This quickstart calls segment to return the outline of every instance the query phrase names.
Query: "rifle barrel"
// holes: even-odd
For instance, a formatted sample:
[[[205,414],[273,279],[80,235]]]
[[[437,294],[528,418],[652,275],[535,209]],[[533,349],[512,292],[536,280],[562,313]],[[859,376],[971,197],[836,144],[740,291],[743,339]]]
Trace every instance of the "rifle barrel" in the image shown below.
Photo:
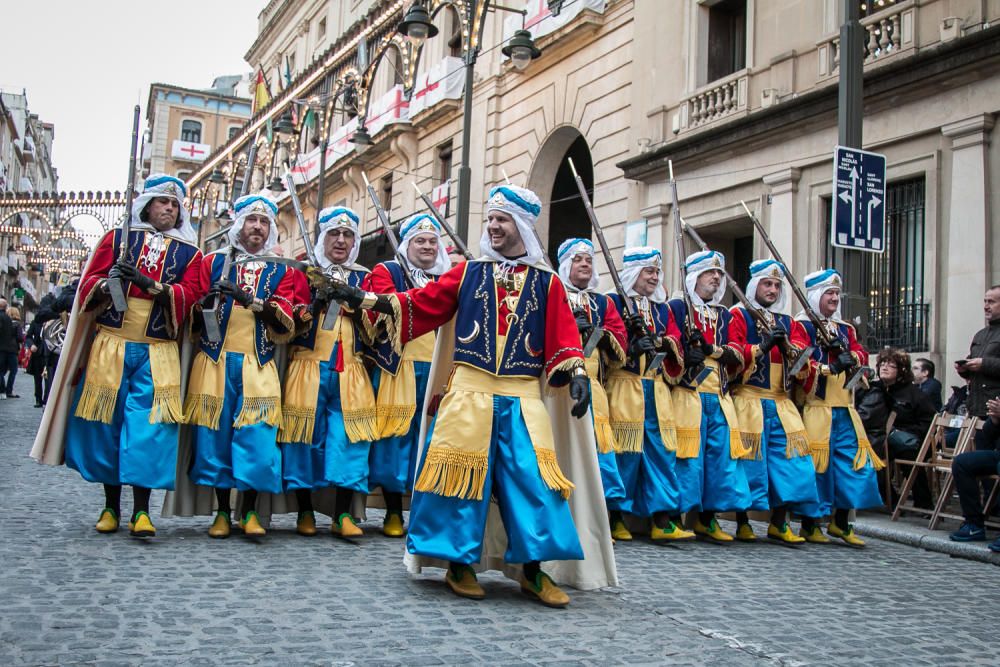
[[[451,239],[455,245],[467,260],[475,259],[464,242],[437,209],[429,198],[419,187],[416,183],[411,181],[411,183],[419,196],[431,214],[438,222]]]

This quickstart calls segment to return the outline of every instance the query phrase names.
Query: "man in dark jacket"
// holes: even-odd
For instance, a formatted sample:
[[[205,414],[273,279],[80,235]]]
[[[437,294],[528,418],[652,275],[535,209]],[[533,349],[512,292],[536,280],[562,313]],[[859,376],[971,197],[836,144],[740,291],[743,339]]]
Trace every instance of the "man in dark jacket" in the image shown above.
[[[29,347],[31,355],[26,372],[34,377],[35,391],[35,407],[40,408],[46,404],[59,355],[59,350],[54,349],[47,341],[44,333],[45,325],[59,317],[54,308],[56,297],[51,294],[44,296],[39,305],[39,309],[26,334],[25,345]]]
[[[976,451],[963,453],[955,458],[952,465],[952,470],[962,509],[964,522],[960,528],[950,536],[953,541],[985,541],[984,510],[977,478],[1000,473],[1000,400],[992,399],[987,401],[987,409],[988,417],[981,432],[983,447],[979,447]],[[995,552],[1000,552],[1000,538],[996,538],[989,548]]]
[[[13,393],[12,381],[9,388],[6,378],[10,375],[11,381],[18,368],[18,353],[20,345],[18,328],[7,313],[8,301],[0,296],[0,398],[12,397]]]
[[[984,419],[987,415],[987,400],[1000,398],[1000,284],[989,288],[984,297],[984,310],[987,326],[976,333],[972,341],[968,357],[955,363],[955,368],[958,374],[969,381],[969,393],[967,402],[968,414]],[[976,448],[981,449],[988,446],[984,435],[981,431],[976,438]]]
[[[942,399],[942,384],[935,376],[935,366],[933,362],[926,358],[917,358],[914,362],[912,368],[914,382],[922,391],[928,395],[936,411],[940,412],[943,406]]]

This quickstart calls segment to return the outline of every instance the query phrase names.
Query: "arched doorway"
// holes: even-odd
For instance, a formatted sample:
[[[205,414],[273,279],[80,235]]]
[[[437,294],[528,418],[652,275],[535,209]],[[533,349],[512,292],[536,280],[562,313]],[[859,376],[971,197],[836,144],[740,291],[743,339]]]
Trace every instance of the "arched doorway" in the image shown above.
[[[539,235],[543,242],[554,267],[557,263],[556,254],[559,245],[566,239],[572,237],[592,238],[591,226],[568,161],[572,160],[589,194],[593,198],[594,178],[592,158],[585,138],[574,126],[563,126],[555,130],[544,143],[533,165],[528,186],[543,199],[543,210],[537,225]]]

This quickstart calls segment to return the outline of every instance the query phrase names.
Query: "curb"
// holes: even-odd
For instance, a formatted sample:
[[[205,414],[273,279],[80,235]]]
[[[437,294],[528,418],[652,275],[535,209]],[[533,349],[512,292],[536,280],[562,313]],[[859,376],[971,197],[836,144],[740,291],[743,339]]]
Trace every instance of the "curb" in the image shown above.
[[[1000,553],[995,553],[986,548],[985,543],[965,543],[952,541],[946,537],[938,537],[931,535],[923,535],[895,528],[889,528],[857,519],[853,526],[859,534],[875,538],[921,548],[925,550],[949,555],[955,557],[987,563],[1000,566]]]

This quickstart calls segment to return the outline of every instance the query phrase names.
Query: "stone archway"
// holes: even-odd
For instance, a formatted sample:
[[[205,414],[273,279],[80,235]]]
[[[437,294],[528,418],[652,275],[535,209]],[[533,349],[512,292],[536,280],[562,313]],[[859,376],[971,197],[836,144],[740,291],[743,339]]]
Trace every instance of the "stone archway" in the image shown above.
[[[569,237],[592,238],[592,232],[584,204],[581,199],[567,159],[571,157],[588,192],[592,195],[594,186],[592,157],[585,138],[575,126],[565,125],[555,129],[543,143],[533,164],[528,179],[528,187],[539,195],[543,203],[542,211],[537,223],[537,229],[552,262],[556,266],[556,254],[559,244]]]

